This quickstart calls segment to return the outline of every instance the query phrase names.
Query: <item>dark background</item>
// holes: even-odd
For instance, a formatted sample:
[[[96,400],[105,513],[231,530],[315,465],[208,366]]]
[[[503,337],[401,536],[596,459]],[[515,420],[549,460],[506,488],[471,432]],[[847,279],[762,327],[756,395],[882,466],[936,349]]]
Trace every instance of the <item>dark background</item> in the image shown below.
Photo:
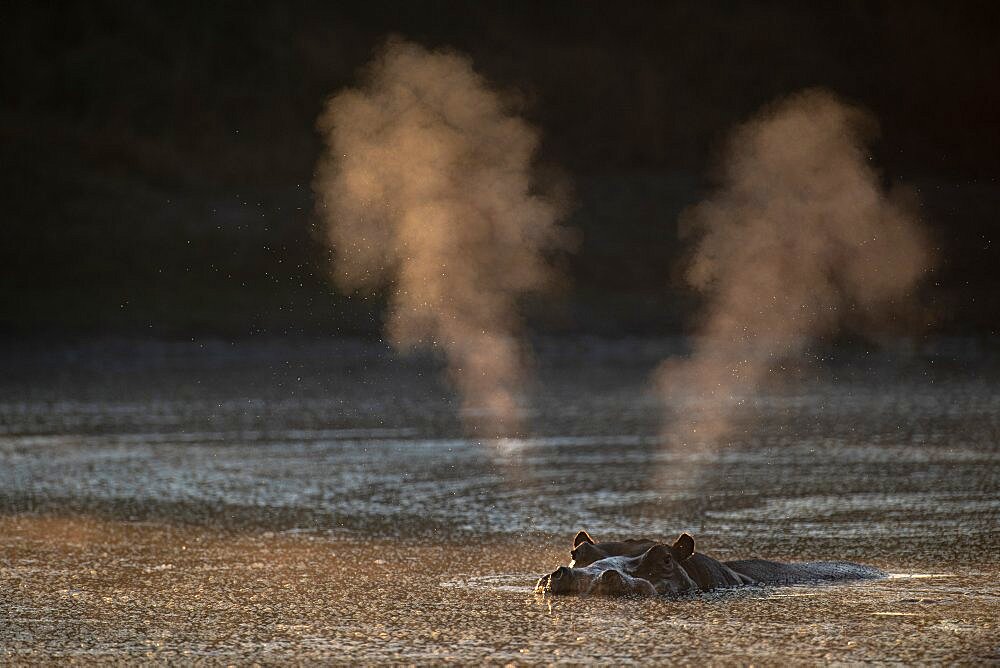
[[[519,92],[521,111],[544,133],[540,162],[561,169],[575,185],[575,209],[569,223],[583,232],[579,252],[562,260],[569,287],[549,299],[526,305],[533,331],[609,335],[655,335],[682,331],[698,301],[677,281],[677,213],[705,193],[722,140],[730,129],[776,97],[810,86],[825,86],[875,112],[882,129],[873,157],[887,183],[908,182],[918,189],[940,262],[921,290],[933,333],[991,335],[1000,327],[1000,257],[995,240],[1000,194],[1000,5],[993,2],[890,3],[370,2],[6,2],[0,12],[0,164],[4,211],[0,257],[0,334],[10,337],[340,335],[378,336],[380,300],[338,296],[326,281],[328,257],[312,210],[311,177],[321,146],[313,125],[326,96],[357,81],[358,70],[389,33],[469,53],[477,69],[502,89]]]

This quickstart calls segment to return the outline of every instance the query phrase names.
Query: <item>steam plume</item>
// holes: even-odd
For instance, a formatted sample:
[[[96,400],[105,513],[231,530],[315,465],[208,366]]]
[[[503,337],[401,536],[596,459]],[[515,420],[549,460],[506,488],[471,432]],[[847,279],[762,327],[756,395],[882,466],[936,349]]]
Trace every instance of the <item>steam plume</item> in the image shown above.
[[[657,373],[658,383],[675,418],[666,436],[672,442],[710,443],[726,433],[733,412],[780,362],[801,353],[811,338],[830,333],[849,320],[875,324],[903,303],[930,262],[930,253],[917,217],[902,196],[884,193],[867,155],[866,144],[876,127],[869,115],[822,90],[809,90],[780,101],[737,130],[728,144],[719,190],[683,214],[681,224],[698,237],[685,278],[706,297],[701,330],[691,357],[664,361]]]
[[[551,277],[545,254],[564,241],[556,200],[538,192],[532,181],[532,164],[539,134],[511,112],[503,100],[472,67],[469,59],[452,52],[431,52],[414,43],[391,39],[368,68],[361,88],[342,91],[330,99],[317,124],[329,148],[320,164],[315,186],[335,259],[335,281],[346,290],[391,288],[387,333],[397,348],[433,345],[446,351],[450,374],[468,406],[511,424],[517,386],[523,375],[523,350],[518,338],[517,301],[522,295],[545,288]]]

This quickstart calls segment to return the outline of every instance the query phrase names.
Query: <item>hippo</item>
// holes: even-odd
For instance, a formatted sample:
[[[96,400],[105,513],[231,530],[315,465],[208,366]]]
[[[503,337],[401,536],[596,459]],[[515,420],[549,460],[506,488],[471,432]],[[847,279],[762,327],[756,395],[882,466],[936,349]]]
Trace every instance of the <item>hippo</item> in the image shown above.
[[[640,555],[659,542],[651,539],[629,539],[619,542],[608,542],[596,543],[586,531],[580,531],[574,539],[569,567],[586,567],[598,560],[613,556],[623,556],[632,557]]]
[[[595,542],[585,530],[575,536],[569,566],[563,566],[538,580],[536,592],[548,594],[626,596],[662,596],[672,598],[708,591],[751,585],[786,585],[825,581],[885,578],[887,574],[873,567],[847,562],[784,563],[758,559],[747,559],[723,562],[696,552],[694,539],[687,533],[681,534],[672,545],[649,539],[632,539],[616,542]]]

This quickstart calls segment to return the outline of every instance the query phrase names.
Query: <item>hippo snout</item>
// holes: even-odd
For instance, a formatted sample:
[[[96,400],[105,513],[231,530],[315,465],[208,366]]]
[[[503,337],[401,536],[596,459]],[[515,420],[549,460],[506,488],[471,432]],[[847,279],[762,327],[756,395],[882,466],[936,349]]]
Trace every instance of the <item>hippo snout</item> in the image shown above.
[[[547,592],[555,594],[562,593],[570,589],[570,582],[572,579],[572,571],[567,567],[561,566],[548,575],[542,576],[538,581],[536,585],[536,591],[543,592]]]
[[[621,573],[614,570],[608,570],[601,573],[596,579],[590,593],[602,595],[621,595],[629,592],[629,587]]]

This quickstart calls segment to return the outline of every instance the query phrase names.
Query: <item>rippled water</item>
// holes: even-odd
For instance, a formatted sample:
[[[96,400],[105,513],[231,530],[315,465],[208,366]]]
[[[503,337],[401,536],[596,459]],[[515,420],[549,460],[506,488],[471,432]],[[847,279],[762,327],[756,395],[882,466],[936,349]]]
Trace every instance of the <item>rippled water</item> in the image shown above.
[[[0,616],[0,659],[203,656],[221,661],[321,658],[345,661],[710,661],[717,662],[1000,661],[996,618],[1000,612],[1000,371],[991,355],[963,350],[836,358],[768,389],[740,417],[731,443],[712,452],[660,445],[660,408],[645,386],[646,375],[671,342],[555,346],[539,355],[538,380],[524,404],[525,434],[500,440],[468,438],[432,360],[397,360],[381,348],[350,344],[194,344],[110,344],[12,351],[0,387]],[[530,592],[534,578],[568,559],[568,541],[581,527],[600,537],[694,535],[700,549],[720,558],[849,559],[873,564],[897,575],[890,580],[807,587],[753,588],[680,601],[545,600]]]

